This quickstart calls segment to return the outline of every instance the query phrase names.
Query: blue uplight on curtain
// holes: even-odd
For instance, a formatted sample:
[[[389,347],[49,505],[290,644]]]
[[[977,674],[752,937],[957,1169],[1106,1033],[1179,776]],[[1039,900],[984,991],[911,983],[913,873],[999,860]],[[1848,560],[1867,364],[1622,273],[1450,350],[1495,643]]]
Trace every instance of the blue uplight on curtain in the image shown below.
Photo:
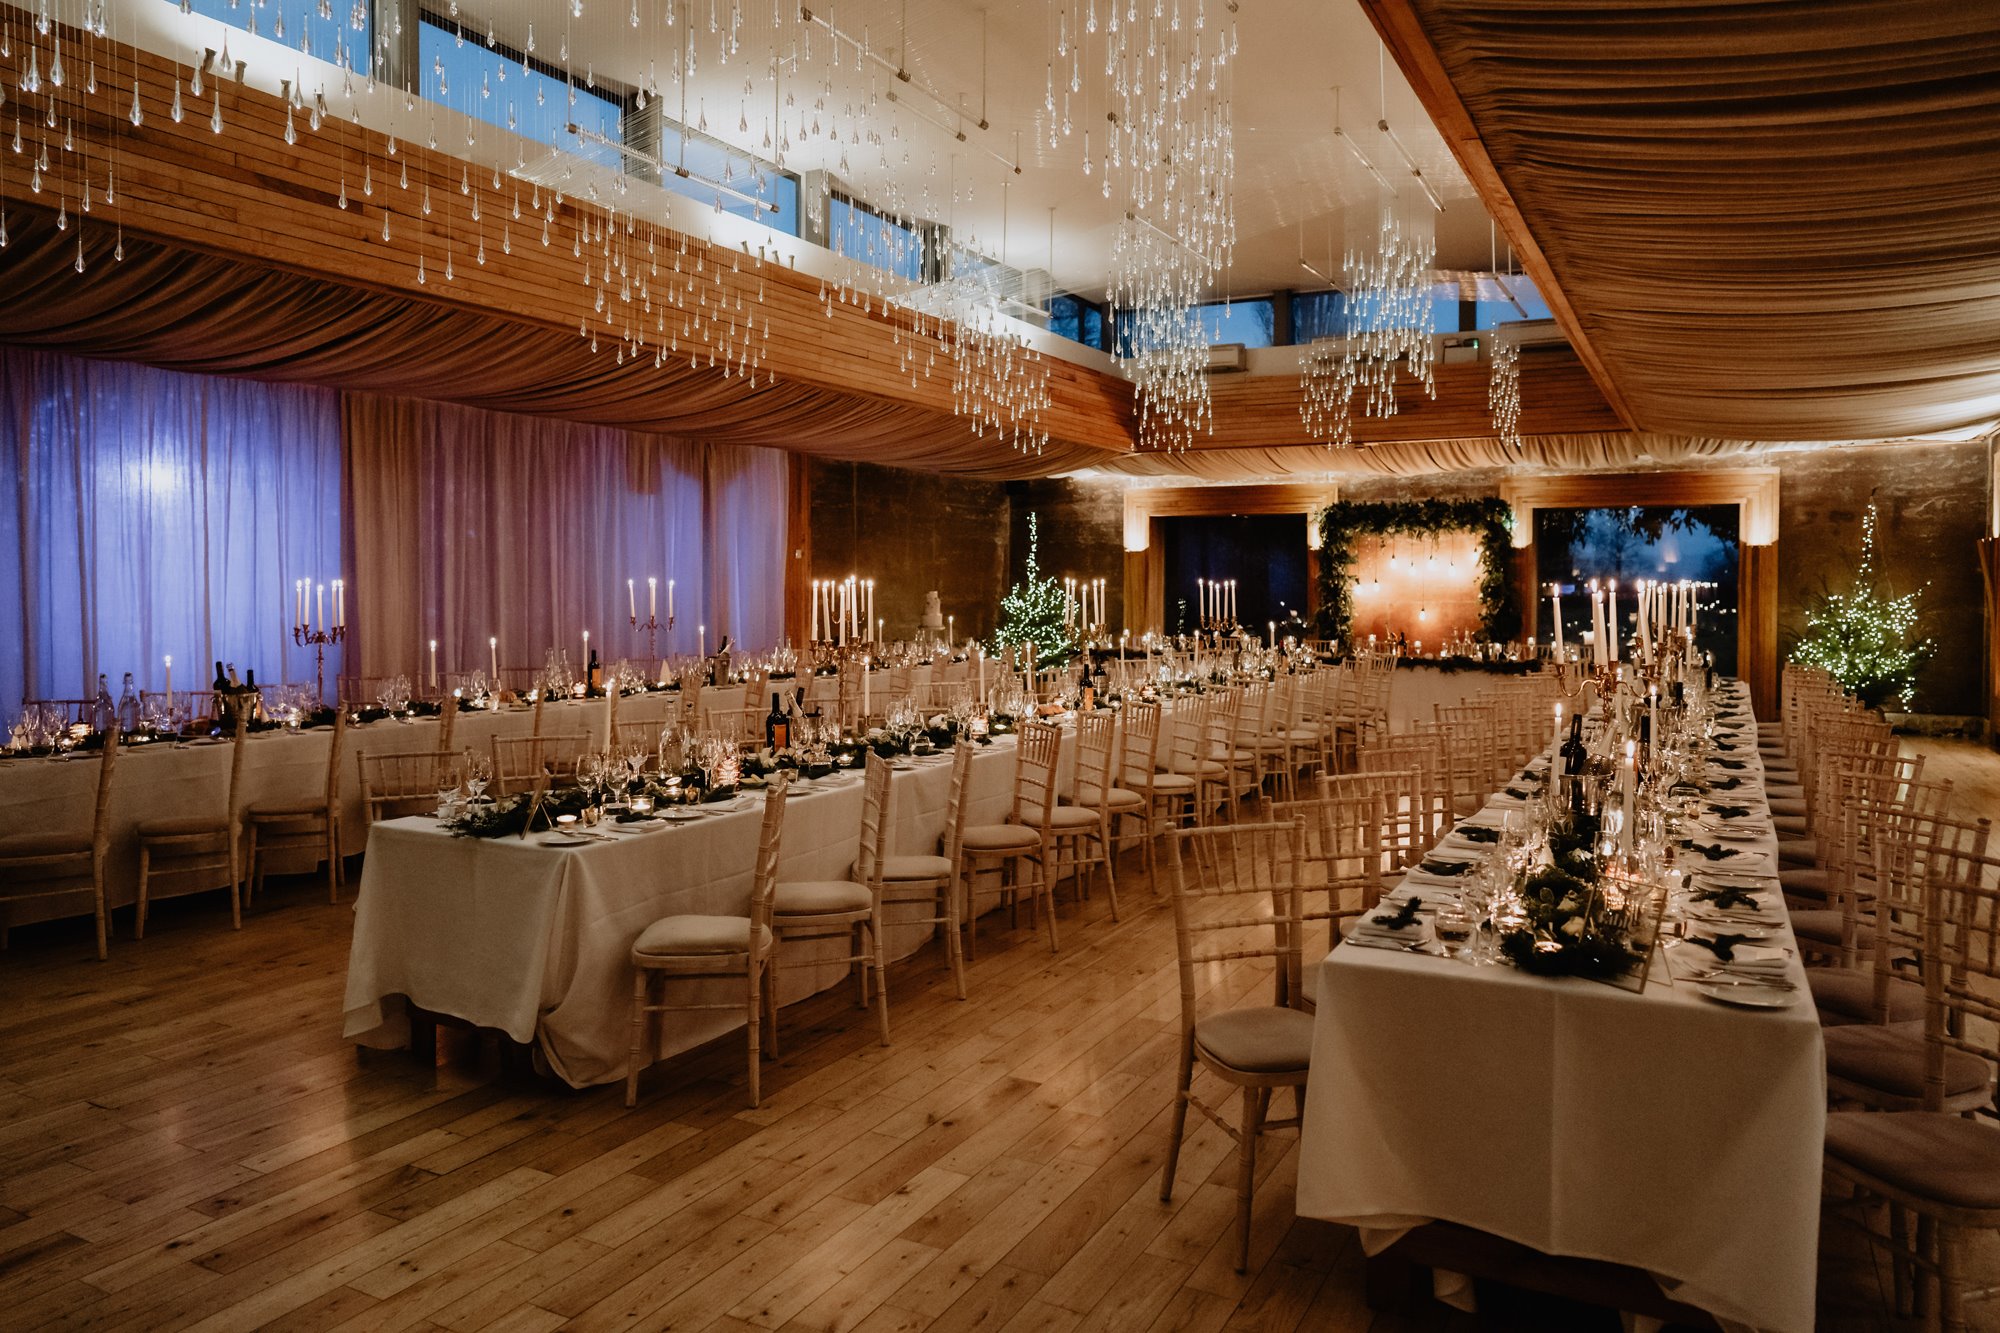
[[[33,351],[0,348],[0,478],[11,502],[0,506],[0,718],[24,698],[88,698],[102,672],[115,690],[128,669],[145,690],[164,688],[164,659],[171,654],[177,690],[205,686],[217,658],[257,672],[261,683],[312,680],[313,656],[290,641],[293,581],[341,576],[341,420],[338,395],[331,390],[180,373]],[[340,666],[337,648],[327,656],[329,686]]]

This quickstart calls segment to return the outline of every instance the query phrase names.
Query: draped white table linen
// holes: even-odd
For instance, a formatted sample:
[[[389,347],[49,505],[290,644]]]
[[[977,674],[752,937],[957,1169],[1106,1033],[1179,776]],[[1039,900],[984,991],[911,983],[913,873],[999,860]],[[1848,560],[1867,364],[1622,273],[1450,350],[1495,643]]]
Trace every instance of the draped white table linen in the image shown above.
[[[1476,968],[1434,957],[1341,945],[1314,968],[1318,1006],[1298,1175],[1297,1213],[1356,1226],[1371,1253],[1431,1219],[1456,1222],[1554,1254],[1616,1262],[1651,1272],[1673,1298],[1709,1311],[1731,1327],[1805,1331],[1813,1327],[1825,1100],[1824,1052],[1817,1018],[1788,926],[1777,942],[1794,951],[1788,974],[1800,999],[1791,1009],[1754,1012],[1713,1003],[1684,981],[1669,981],[1666,959],[1657,955],[1641,995],[1585,980],[1536,978],[1506,966]],[[1761,778],[1751,726],[1730,756],[1746,760],[1745,775]],[[1776,840],[1766,813],[1755,848],[1775,858]],[[1728,798],[1761,807],[1745,790]]]

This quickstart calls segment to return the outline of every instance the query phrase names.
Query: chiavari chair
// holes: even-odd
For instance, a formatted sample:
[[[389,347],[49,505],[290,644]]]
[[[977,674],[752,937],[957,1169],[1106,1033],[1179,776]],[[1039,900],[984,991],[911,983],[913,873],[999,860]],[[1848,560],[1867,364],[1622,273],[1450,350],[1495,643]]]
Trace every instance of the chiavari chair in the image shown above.
[[[775,987],[770,984],[769,969],[774,943],[772,917],[787,792],[787,778],[781,773],[767,787],[748,910],[745,916],[677,915],[654,920],[636,939],[630,953],[634,974],[630,1048],[624,1105],[635,1106],[643,1056],[648,1054],[650,1016],[672,1011],[741,1010],[745,1017],[749,1102],[753,1109],[761,1103],[761,1029],[769,1023],[775,1039]],[[700,988],[706,983],[744,983],[742,997],[720,1002],[702,1002]],[[670,987],[694,987],[694,993],[684,1002],[669,1002],[667,992]]]
[[[1803,954],[1834,959],[1832,966],[1810,968],[1807,983],[1824,1026],[1916,1021],[1922,1014],[1922,991],[1910,978],[1897,976],[1894,970],[1921,946],[1922,875],[1948,833],[1947,805],[1951,786],[1852,771],[1840,776],[1841,832],[1830,867],[1834,876],[1832,908],[1793,912],[1795,937]]]
[[[591,738],[587,732],[545,735],[517,736],[494,736],[490,738],[494,794],[503,795],[524,790],[543,775],[557,778],[572,777],[584,755],[592,751]]]
[[[1165,791],[1175,800],[1186,797],[1186,814],[1194,827],[1208,824],[1210,815],[1227,797],[1229,786],[1227,769],[1214,755],[1214,735],[1219,728],[1227,736],[1230,725],[1226,719],[1218,723],[1216,715],[1225,698],[1220,693],[1184,698],[1175,705],[1174,731],[1166,772],[1154,781],[1156,790]]]
[[[242,888],[240,790],[249,714],[247,709],[237,710],[229,772],[221,814],[163,818],[141,822],[136,829],[140,853],[135,938],[143,939],[152,897],[180,896],[227,885],[234,929],[241,929]],[[153,891],[155,877],[163,879],[172,892],[161,896]],[[218,881],[216,875],[226,875],[226,880]]]
[[[1236,1271],[1246,1271],[1258,1139],[1271,1130],[1300,1127],[1302,1114],[1275,1120],[1268,1115],[1272,1090],[1289,1087],[1301,1109],[1310,1061],[1313,1020],[1299,1005],[1302,990],[1299,826],[1295,823],[1245,823],[1171,831],[1168,838],[1181,1008],[1180,1049],[1170,1138],[1160,1197],[1170,1203],[1190,1108],[1211,1122],[1238,1145]],[[1200,976],[1221,965],[1235,966],[1268,960],[1275,985],[1271,1004],[1202,1012]],[[1238,1125],[1197,1094],[1193,1078],[1197,1066],[1243,1097]],[[1196,864],[1215,867],[1206,874],[1193,873]]]
[[[454,771],[456,760],[450,752],[438,749],[400,752],[356,752],[358,779],[365,822],[372,827],[375,822],[434,811],[440,786]]]
[[[853,880],[779,881],[773,893],[771,924],[774,934],[771,969],[812,968],[845,964],[857,975],[861,1007],[870,1003],[871,975],[882,1046],[891,1044],[886,986],[886,960],[881,911],[883,839],[891,773],[888,761],[870,751],[866,761],[860,844]],[[805,957],[787,957],[788,946],[843,940],[849,952],[841,957],[825,957],[810,949]],[[768,1041],[773,1056],[779,1052],[775,1017]]]
[[[1241,801],[1261,789],[1265,771],[1263,744],[1274,691],[1271,682],[1256,681],[1241,687],[1236,692],[1236,706],[1228,734],[1218,737],[1215,756],[1227,769],[1231,819],[1239,818]]]
[[[1436,720],[1447,740],[1447,759],[1451,772],[1454,820],[1476,812],[1511,770],[1500,767],[1494,740],[1494,717],[1491,709],[1481,704],[1436,705]]]
[[[120,731],[114,726],[104,732],[90,833],[40,832],[0,835],[0,909],[9,904],[92,894],[95,921],[98,960],[107,959],[109,929],[106,890],[106,868],[111,831],[110,810],[113,775],[121,747]],[[0,949],[7,941],[6,917],[0,915]]]
[[[1951,879],[1943,854],[1947,831],[1934,802],[1922,801],[1864,813],[1860,819],[1871,827],[1868,853],[1875,875],[1869,926],[1872,956],[1868,968],[1812,969],[1807,975],[1852,976],[1857,984],[1839,996],[1847,1012],[1831,1011],[1831,1017],[1847,1019],[1824,1031],[1829,1096],[1838,1101],[1891,1110],[1915,1109],[1922,1102],[1922,1040],[1903,1026],[1922,1017],[1925,1002],[1921,986],[1893,973],[1896,958],[1912,959],[1922,976],[1929,885]],[[1992,1072],[1963,1057],[1952,1060],[1944,1095],[1954,1111],[1989,1106]],[[1830,1014],[1823,982],[1813,985],[1813,996],[1826,1022]],[[1953,865],[1973,855],[1970,847],[1952,847]],[[1946,909],[1959,905],[1957,899],[1936,899]],[[1870,805],[1864,795],[1855,804]]]
[[[260,801],[250,804],[243,817],[248,831],[247,860],[252,900],[262,890],[266,872],[266,858],[275,853],[312,852],[325,862],[329,903],[338,902],[339,885],[344,882],[344,867],[341,847],[340,776],[346,718],[345,710],[336,710],[330,742],[324,789],[320,799],[297,802]]]
[[[1054,860],[1052,816],[1057,803],[1057,778],[1062,732],[1056,727],[1031,721],[1021,728],[1018,740],[1016,774],[1009,816],[1002,824],[974,825],[965,828],[960,845],[961,873],[967,888],[967,956],[975,957],[980,892],[992,892],[1010,911],[1010,919],[1017,925],[1020,895],[1027,893],[1032,913],[1038,904],[1046,908],[1051,952],[1059,950],[1059,933],[1055,916],[1051,872]],[[978,881],[981,874],[998,874],[994,889],[982,890]]]
[[[1119,920],[1111,825],[1117,812],[1143,812],[1143,797],[1115,785],[1117,714],[1106,709],[1077,715],[1077,758],[1072,801],[1059,804],[1051,817],[1057,862],[1056,880],[1060,880],[1064,866],[1076,879],[1079,898],[1087,898],[1096,866],[1102,864],[1106,872],[1107,890],[1113,921]]]
[[[1972,1322],[1967,1304],[1994,1298],[1995,1289],[1970,1289],[1966,1267],[1968,1233],[2000,1229],[2000,1132],[1989,1114],[1972,1115],[1964,1108],[1981,1094],[1963,1090],[1983,1078],[1989,1084],[1979,1107],[1989,1112],[1990,1080],[2000,1055],[2000,858],[1966,849],[1934,861],[1934,872],[1924,875],[1922,971],[1925,1011],[1911,1110],[1831,1112],[1826,1119],[1825,1162],[1828,1174],[1858,1191],[1854,1203],[1829,1209],[1829,1220],[1861,1228],[1894,1265],[1897,1313],[1954,1333],[1991,1325],[1991,1317]],[[1875,1225],[1877,1202],[1887,1204],[1887,1229]]]
[[[1781,857],[1778,879],[1788,898],[1821,904],[1818,908],[1796,907],[1793,917],[1794,931],[1805,941],[1829,944],[1839,943],[1839,897],[1847,864],[1841,858],[1845,795],[1853,784],[1868,777],[1886,779],[1892,788],[1899,783],[1915,783],[1921,778],[1924,761],[1921,756],[1905,759],[1895,753],[1893,742],[1886,746],[1863,745],[1828,748],[1815,757],[1816,787],[1821,791],[1810,857],[1805,864]]]
[[[1140,797],[1138,808],[1119,811],[1118,818],[1138,818],[1142,821],[1141,841],[1150,889],[1157,895],[1156,834],[1169,817],[1167,795],[1159,786],[1158,755],[1163,709],[1161,703],[1132,699],[1120,711],[1120,746],[1117,786]]]
[[[1322,777],[1315,798],[1274,805],[1273,819],[1300,824],[1299,878],[1302,922],[1327,922],[1326,953],[1343,939],[1343,926],[1379,905],[1387,873],[1396,868],[1396,850],[1389,820],[1384,779],[1408,775],[1375,772]]]
[[[1409,733],[1389,733],[1369,740],[1355,757],[1357,773],[1413,773],[1414,802],[1387,811],[1396,827],[1396,842],[1421,857],[1442,839],[1448,826],[1444,812],[1444,756],[1436,738]]]
[[[904,855],[884,854],[881,864],[881,900],[885,925],[930,925],[943,931],[948,961],[952,969],[957,998],[967,999],[963,945],[960,936],[960,893],[957,870],[964,837],[972,755],[971,743],[961,743],[954,752],[944,832],[940,840],[941,855],[919,854]],[[910,911],[926,912],[930,915],[901,915]],[[893,827],[885,812],[885,829]],[[895,921],[888,920],[892,911],[899,915]]]

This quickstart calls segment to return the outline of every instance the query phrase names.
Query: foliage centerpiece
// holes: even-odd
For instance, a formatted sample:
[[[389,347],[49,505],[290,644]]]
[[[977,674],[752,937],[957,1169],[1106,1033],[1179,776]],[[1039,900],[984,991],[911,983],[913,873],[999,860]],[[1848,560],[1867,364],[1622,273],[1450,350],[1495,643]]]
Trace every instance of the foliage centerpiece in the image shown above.
[[[1078,643],[1071,625],[1067,593],[1057,579],[1041,575],[1038,562],[1038,518],[1033,512],[1028,516],[1029,542],[1023,578],[1002,598],[995,640],[1000,647],[1033,645],[1037,671],[1065,665],[1078,653]]]
[[[1875,566],[1876,499],[1871,495],[1863,520],[1861,556],[1847,593],[1821,592],[1804,613],[1808,632],[1796,643],[1790,655],[1793,662],[1826,669],[1843,688],[1874,709],[1894,700],[1907,710],[1914,698],[1917,674],[1936,650],[1934,642],[1917,634],[1922,591],[1896,596],[1888,592]]]
[[[1346,639],[1352,630],[1352,593],[1359,538],[1370,535],[1435,536],[1446,532],[1473,531],[1480,537],[1480,577],[1481,635],[1491,641],[1508,641],[1518,634],[1522,615],[1507,572],[1512,539],[1512,507],[1497,497],[1462,500],[1427,499],[1403,501],[1343,502],[1328,506],[1319,516],[1322,541],[1320,633],[1328,639]]]
[[[1525,872],[1517,888],[1524,920],[1501,936],[1500,951],[1519,968],[1538,975],[1570,975],[1604,979],[1630,971],[1637,960],[1625,913],[1613,909],[1602,884],[1596,844],[1601,827],[1597,817],[1572,812],[1549,830],[1547,862]]]

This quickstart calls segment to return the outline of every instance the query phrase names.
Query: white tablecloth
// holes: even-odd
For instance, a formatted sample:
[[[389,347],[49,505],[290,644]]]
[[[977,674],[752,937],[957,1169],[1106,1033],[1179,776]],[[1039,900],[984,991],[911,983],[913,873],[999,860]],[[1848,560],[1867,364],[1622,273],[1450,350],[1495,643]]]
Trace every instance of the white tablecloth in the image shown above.
[[[404,1001],[538,1044],[552,1071],[575,1087],[617,1081],[628,1072],[632,942],[649,923],[668,914],[746,914],[763,801],[753,795],[739,811],[580,848],[543,847],[533,840],[453,838],[427,816],[386,822],[372,829],[357,906],[345,1003],[344,1034],[367,1045],[394,1046],[408,1040]],[[857,773],[828,784],[802,784],[787,805],[780,877],[787,880],[846,878],[857,853],[863,782]],[[936,853],[949,798],[950,758],[942,755],[894,775],[891,794],[891,854]],[[976,751],[971,771],[970,823],[1004,820],[1011,798],[1017,748],[1009,737]],[[661,1054],[687,1049],[741,1024],[733,1013],[669,1014]],[[842,968],[786,970],[779,997],[786,1002],[843,980]],[[928,926],[889,930],[890,956],[905,957],[930,937]],[[890,975],[892,1023],[896,979]]]
[[[1652,1272],[1671,1296],[1746,1327],[1805,1331],[1813,1326],[1825,1095],[1824,1057],[1818,1022],[1787,930],[1800,1002],[1787,1010],[1753,1012],[1711,1003],[1686,983],[1667,983],[1664,956],[1656,956],[1647,989],[1639,995],[1580,979],[1540,979],[1504,966],[1476,968],[1427,956],[1342,945],[1315,968],[1318,1007],[1298,1179],[1297,1212],[1359,1227],[1372,1251],[1428,1219],[1452,1221],[1554,1254],[1612,1261]],[[1756,764],[1753,727],[1732,754]],[[1767,820],[1760,850],[1776,855]]]

